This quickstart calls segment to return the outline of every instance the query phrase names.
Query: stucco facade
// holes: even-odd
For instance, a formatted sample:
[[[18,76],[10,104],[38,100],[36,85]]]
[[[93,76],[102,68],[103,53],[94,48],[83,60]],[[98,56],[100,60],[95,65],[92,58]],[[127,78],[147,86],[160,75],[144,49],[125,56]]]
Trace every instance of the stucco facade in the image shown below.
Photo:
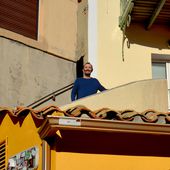
[[[77,61],[79,57],[87,55],[87,45],[85,45],[87,40],[87,1],[85,0],[80,3],[77,2],[77,0],[67,0],[59,1],[53,0],[49,1],[45,0],[39,0],[39,7],[38,12],[39,10],[38,21],[38,40],[34,40],[7,30],[0,28],[0,35],[10,38],[14,40],[19,41],[27,45],[46,51],[55,55],[75,61]]]
[[[29,47],[17,42],[4,38],[0,38],[0,56],[1,60],[0,65],[1,72],[0,81],[1,86],[0,90],[0,94],[3,96],[3,100],[0,101],[0,106],[12,106],[14,107],[20,105],[28,105],[41,98],[63,87],[67,86],[73,82],[76,76],[76,64],[71,61],[62,59],[49,54],[34,48]],[[60,105],[70,102],[70,90],[58,98],[56,98],[56,102]]]
[[[144,170],[169,170],[170,155],[168,151],[170,136],[169,118],[167,96],[167,84],[166,80],[144,80],[152,78],[151,67],[151,53],[164,54],[170,54],[165,42],[168,35],[168,30],[163,27],[155,26],[149,31],[144,30],[141,24],[134,24],[127,28],[125,33],[130,43],[130,48],[127,47],[127,38],[122,45],[123,34],[119,27],[120,5],[120,0],[96,0],[97,10],[97,49],[97,61],[97,77],[108,90],[98,94],[73,102],[68,105],[64,105],[70,102],[70,91],[56,98],[55,102],[48,101],[43,109],[37,110],[26,107],[0,108],[0,143],[6,141],[6,150],[5,155],[2,159],[6,161],[5,166],[7,167],[9,158],[33,146],[37,146],[39,150],[38,155],[39,157],[37,170],[77,170],[81,169],[98,170],[108,169],[125,170]],[[0,106],[9,106],[26,105],[56,90],[73,82],[76,77],[76,61],[83,56],[88,61],[87,51],[87,0],[39,0],[39,17],[38,40],[33,40],[4,29],[0,29],[0,70],[1,74],[0,79],[0,94],[3,98],[0,101]],[[89,109],[101,109],[98,117]],[[75,105],[83,105],[83,109],[76,113]],[[124,113],[113,111],[125,109]],[[110,114],[114,115],[112,119],[108,119]],[[92,113],[94,117],[87,117]],[[137,122],[130,122],[137,119]],[[52,104],[56,106],[48,106]],[[142,111],[146,109],[146,113]],[[123,116],[128,112],[127,116]]]
[[[97,12],[97,49],[96,47],[97,55],[97,76],[101,81],[104,84],[109,88],[115,87],[124,84],[135,81],[147,79],[152,79],[151,55],[154,53],[159,54],[170,54],[167,44],[167,42],[169,35],[169,31],[168,27],[161,25],[154,25],[148,30],[146,30],[143,24],[135,24],[131,23],[129,27],[127,27],[125,32],[126,38],[122,48],[123,33],[119,27],[120,7],[120,0],[105,0],[107,1],[100,0],[96,0]],[[127,39],[130,43],[130,48],[127,47]],[[123,62],[122,55],[124,55],[124,60]]]
[[[151,80],[146,80],[134,82],[127,84],[98,93],[81,99],[75,101],[67,105],[62,106],[59,108],[63,109],[67,109],[69,107],[73,107],[77,105],[83,105],[91,109],[95,109],[96,110],[101,107],[106,108],[113,108],[119,110],[126,109],[130,109],[143,112],[142,111],[153,108],[151,109],[167,112],[168,110],[168,104],[167,81],[165,80],[153,80],[149,79]]]
[[[1,106],[7,106],[28,105],[53,92],[73,83],[76,77],[76,62],[82,57],[87,58],[87,1],[78,2],[77,0],[64,0],[60,1],[52,0],[49,1],[45,0],[40,0],[38,8],[38,31],[37,40],[32,39],[8,30],[6,29],[0,28],[0,57],[1,63],[0,72],[3,73],[0,77],[1,86],[0,93],[3,98],[0,102]],[[70,91],[68,91],[56,98],[57,105],[63,105],[70,102]]]

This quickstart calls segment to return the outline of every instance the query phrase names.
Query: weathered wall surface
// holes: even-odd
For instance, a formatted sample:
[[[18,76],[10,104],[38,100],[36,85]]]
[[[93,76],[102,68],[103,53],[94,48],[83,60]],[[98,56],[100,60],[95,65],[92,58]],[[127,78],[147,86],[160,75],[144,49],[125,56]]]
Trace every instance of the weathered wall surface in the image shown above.
[[[0,36],[9,37],[7,38],[13,39],[28,45],[48,52],[62,57],[70,60],[77,61],[82,55],[86,55],[87,51],[87,11],[83,12],[87,7],[87,0],[83,0],[79,4],[77,0],[61,0],[63,1],[57,0],[40,0],[39,3],[38,31],[38,40],[34,40],[13,32],[5,29],[0,28]]]
[[[168,110],[168,103],[167,88],[167,84],[166,80],[156,79],[158,80],[147,80],[135,82],[127,84],[114,88],[111,89],[88,97],[80,99],[68,105],[62,106],[61,109],[67,109],[73,106],[79,105],[83,105],[89,108],[89,109],[96,110],[100,108],[108,108],[116,110],[119,110],[132,109],[138,112],[141,112],[148,109],[154,109],[157,111],[167,112]]]
[[[84,59],[85,61],[88,60],[88,39],[87,41],[88,34],[88,30],[87,32],[88,28],[87,29],[88,25],[88,4],[87,0],[84,0],[80,2],[78,6],[77,17],[77,47],[75,52],[76,52],[77,59],[78,59],[82,56],[84,56]]]
[[[0,102],[0,106],[10,106],[27,105],[44,96],[72,83],[75,79],[75,74],[76,76],[75,69],[75,63],[73,62],[56,57],[36,49],[27,46],[14,41],[9,40],[1,37],[0,40],[0,97],[1,95]],[[63,94],[62,97],[58,96],[57,101],[58,105],[68,103],[70,100],[70,96],[68,91],[67,93]]]

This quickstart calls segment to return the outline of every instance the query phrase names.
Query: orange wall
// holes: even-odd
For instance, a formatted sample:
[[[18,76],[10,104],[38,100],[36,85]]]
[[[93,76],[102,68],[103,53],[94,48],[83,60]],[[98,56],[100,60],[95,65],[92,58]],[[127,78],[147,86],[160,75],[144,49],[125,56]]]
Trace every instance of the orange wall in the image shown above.
[[[52,149],[52,170],[87,170],[136,170],[170,170],[170,155],[168,149],[170,139],[169,135],[163,135],[145,134],[120,132],[111,132],[89,131],[64,130],[60,131],[61,135],[61,139],[57,139],[56,147],[56,152]]]
[[[56,150],[52,150],[51,155],[52,166],[51,170],[92,170],[102,170],[106,169],[123,170],[170,170],[170,155],[168,151],[169,136],[132,134],[123,134],[100,132],[93,132],[89,131],[85,132],[65,131],[61,131],[61,141],[57,140],[56,146]],[[12,120],[7,113],[0,123],[0,142],[6,138],[8,139],[8,145],[7,149],[8,154],[8,158],[16,154],[33,146],[37,146],[39,149],[39,163],[38,170],[42,170],[42,159],[41,140],[37,132],[37,129],[31,115],[27,115],[24,120],[17,121],[13,119]],[[154,152],[154,156],[151,154]],[[136,151],[136,155],[134,154]],[[140,155],[143,154],[144,156]]]
[[[38,170],[42,170],[41,162],[42,158],[41,153],[41,140],[37,132],[37,129],[31,115],[29,114],[25,117],[24,122],[21,118],[18,122],[13,116],[11,120],[10,116],[7,113],[3,119],[0,119],[0,142],[7,138],[7,160],[12,156],[18,153],[28,149],[34,146],[38,146],[40,155],[39,160],[39,166]],[[1,120],[2,120],[4,121],[1,122]]]
[[[170,163],[169,165],[170,158],[162,157],[151,157],[137,156],[139,157],[133,156],[125,156],[115,155],[89,154],[69,153],[62,153],[62,152],[56,154],[56,168],[54,169],[63,170],[88,170],[138,170],[169,170],[170,168]]]

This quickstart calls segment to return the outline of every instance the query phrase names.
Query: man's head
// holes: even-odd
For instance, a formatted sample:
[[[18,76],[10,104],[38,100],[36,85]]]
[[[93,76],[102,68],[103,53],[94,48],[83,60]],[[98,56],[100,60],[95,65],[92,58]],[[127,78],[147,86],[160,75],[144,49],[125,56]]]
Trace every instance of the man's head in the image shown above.
[[[83,68],[83,72],[84,76],[89,77],[90,77],[91,74],[93,70],[93,67],[91,63],[88,62],[84,64]]]

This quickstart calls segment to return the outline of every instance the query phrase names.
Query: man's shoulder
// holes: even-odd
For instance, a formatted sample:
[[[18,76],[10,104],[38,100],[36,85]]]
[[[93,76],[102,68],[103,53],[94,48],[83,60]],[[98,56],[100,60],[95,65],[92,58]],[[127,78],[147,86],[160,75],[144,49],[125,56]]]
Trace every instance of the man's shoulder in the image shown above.
[[[78,76],[77,81],[81,81],[85,78],[82,77],[79,77]]]
[[[98,83],[98,79],[93,77],[90,79],[93,81],[97,81]]]
[[[89,79],[81,77],[80,77],[76,79],[75,82],[88,81],[97,81],[98,83],[98,79],[93,77],[89,78]]]
[[[76,83],[82,81],[83,79],[84,78],[80,77],[76,79],[75,82]]]

